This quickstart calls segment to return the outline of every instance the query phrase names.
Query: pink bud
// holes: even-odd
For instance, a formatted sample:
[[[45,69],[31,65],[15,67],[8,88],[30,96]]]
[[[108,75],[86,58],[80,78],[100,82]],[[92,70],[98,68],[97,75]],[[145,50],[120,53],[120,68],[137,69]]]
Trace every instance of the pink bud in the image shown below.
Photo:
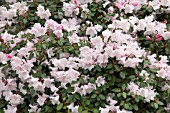
[[[138,3],[133,3],[133,6],[138,6]]]
[[[77,0],[74,0],[74,2],[77,6]]]
[[[161,34],[157,34],[156,36],[156,40],[161,41],[162,39],[162,38]]]
[[[149,40],[151,40],[153,39],[149,36],[147,36],[145,37]]]
[[[162,39],[162,37],[156,39],[159,41],[163,40]]]
[[[125,5],[126,2],[121,2],[121,5]]]
[[[8,54],[6,54],[6,57],[10,59],[12,58],[12,56]]]

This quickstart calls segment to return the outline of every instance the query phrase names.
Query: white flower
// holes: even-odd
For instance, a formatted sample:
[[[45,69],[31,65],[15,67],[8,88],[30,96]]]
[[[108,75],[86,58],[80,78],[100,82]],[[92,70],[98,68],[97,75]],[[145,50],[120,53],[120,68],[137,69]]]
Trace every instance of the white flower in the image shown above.
[[[118,26],[119,24],[119,28],[120,28],[125,32],[129,31],[130,27],[130,24],[127,20],[123,19],[120,21],[119,20]]]
[[[50,11],[49,10],[48,8],[45,12],[45,10],[43,6],[39,4],[37,8],[38,12],[36,12],[38,16],[42,19],[48,19],[51,15]]]
[[[118,109],[116,113],[132,113],[134,112],[123,110],[125,109],[121,110],[119,108],[119,111]]]
[[[34,83],[33,88],[34,86],[35,91],[39,91],[44,92],[44,90],[45,86],[40,82],[36,82],[38,83]]]
[[[10,34],[7,33],[7,29],[5,32],[6,33],[1,34],[1,37],[4,41],[6,43],[12,40],[14,36]]]
[[[14,3],[18,1],[16,0],[5,0],[5,2],[12,3]]]
[[[163,91],[165,91],[169,89],[170,89],[170,86],[167,84],[165,84],[162,88]]]
[[[67,67],[68,67],[68,60],[65,58],[60,58],[62,59],[57,60],[59,59],[53,59],[52,62],[54,64],[55,68],[63,70]]]
[[[29,106],[30,108],[28,111],[30,112],[28,113],[37,112],[38,106],[39,105],[34,105],[34,106],[30,104]]]
[[[106,79],[101,77],[103,76],[98,76],[100,77],[97,77],[96,83],[99,88],[100,86],[105,84],[105,80],[103,79]]]
[[[11,105],[18,105],[22,103],[24,99],[19,95],[17,94],[13,94],[11,95],[10,96],[9,101]]]
[[[24,94],[25,96],[27,92],[27,90],[23,88],[24,86],[24,84],[20,83],[19,82],[19,86],[20,92]]]
[[[128,13],[132,13],[134,9],[134,6],[132,5],[126,5],[125,8],[125,13],[127,14]]]
[[[102,26],[97,24],[97,25],[94,26],[97,31],[100,32],[101,31],[103,27]]]
[[[61,103],[59,101],[59,95],[55,95],[57,96],[53,96],[49,97],[53,105]]]
[[[21,70],[23,71],[19,71],[15,72],[19,75],[19,78],[23,81],[30,79],[31,77],[29,74],[29,72],[25,70]],[[22,67],[21,66],[21,68],[22,68]]]
[[[82,89],[82,94],[80,95],[84,95],[89,94],[94,90],[96,89],[96,85],[91,83],[88,83],[88,84],[81,87]]]
[[[108,13],[111,13],[112,14],[114,10],[114,8],[112,6],[108,8]]]
[[[46,101],[46,100],[48,96],[48,95],[43,94],[42,96],[38,95],[38,97],[37,101],[40,106],[43,106],[45,101]]]
[[[170,6],[170,1],[168,0],[160,0],[161,5],[164,6]]]
[[[112,33],[110,33],[112,32],[107,29],[102,32],[103,39],[104,37],[104,41],[106,44],[108,40]]]
[[[96,36],[98,37],[91,38],[91,41],[92,45],[97,46],[103,46],[104,44],[101,37],[100,36]]]
[[[71,68],[69,70],[65,72],[66,79],[65,80],[70,83],[73,81],[77,80],[79,77],[80,73],[77,71]]]
[[[108,58],[107,54],[99,54],[97,59],[97,63],[101,64],[106,63],[108,63]]]
[[[74,34],[72,36],[68,36],[68,37],[70,44],[77,43],[81,42],[80,41],[80,37],[78,37],[76,33],[72,33]]]
[[[31,76],[31,80],[30,78],[28,82],[29,83],[29,87],[34,87],[35,92],[36,91],[39,91],[44,92],[45,85],[38,81],[40,79],[32,77]]]
[[[139,86],[135,84],[132,82],[131,81],[129,85],[128,83],[128,89],[129,89],[131,93],[132,91],[135,95],[139,89]]]
[[[140,19],[142,20],[139,20],[139,22],[137,26],[137,29],[138,31],[145,30],[146,25],[146,21],[144,19]]]
[[[95,28],[96,27],[88,27],[86,30],[86,35],[89,35],[93,37],[94,36],[98,33],[97,32]]]
[[[7,58],[9,57],[5,56],[7,55],[2,52],[0,52],[0,61],[2,64],[6,64],[9,59]]]
[[[11,9],[16,9],[19,13],[19,15],[25,14],[28,10],[27,2],[17,2],[15,3],[11,5],[10,4]],[[15,1],[16,0],[14,0],[14,1]],[[27,1],[28,1],[29,0],[27,0]]]
[[[23,47],[24,48],[22,48],[19,50],[17,50],[18,54],[18,55],[21,59],[23,56],[26,57],[30,55],[28,54],[30,54],[28,49]]]
[[[7,79],[7,83],[8,82],[6,86],[7,89],[10,90],[16,90],[17,88],[17,84],[15,79],[9,79],[11,78]]]
[[[74,103],[72,103],[68,106],[67,107],[67,108],[72,110],[70,111],[73,113],[80,113],[78,111],[78,107],[80,106],[74,106]]]
[[[150,102],[150,100],[154,100],[154,97],[158,94],[156,93],[155,93],[153,89],[151,89],[153,88],[149,86],[149,87],[142,88],[141,87],[137,93],[139,95],[143,97],[145,97],[146,102]]]
[[[74,18],[70,19],[67,19],[69,20],[63,19],[61,20],[61,24],[65,30],[69,32],[72,31],[77,31],[80,26],[81,25],[77,25],[77,23],[78,21]]]
[[[42,27],[40,23],[35,23],[30,32],[36,36],[37,37],[39,37],[43,35],[47,32],[47,28]]]
[[[42,83],[46,86],[45,87],[49,88],[51,85],[53,81],[54,83],[54,79],[46,78],[44,78],[44,83]]]
[[[45,25],[45,27],[54,31],[58,30],[62,30],[62,26],[55,21],[51,19],[47,19],[49,20],[46,20]]]
[[[50,58],[55,55],[53,52],[53,47],[49,49],[48,48],[47,53],[49,58]]]
[[[17,109],[17,108],[18,107],[14,106],[7,105],[7,109],[4,108],[4,112],[7,113],[16,113]]]
[[[65,84],[70,83],[75,80],[77,80],[80,74],[79,72],[71,68],[70,67],[68,71],[57,71],[57,72],[53,69],[52,73],[51,71],[52,76],[54,76],[55,80],[60,81]]]
[[[76,9],[76,5],[75,4],[63,2],[63,8],[62,8],[64,12],[65,16],[67,16],[72,17],[73,13]],[[78,13],[78,12],[77,11],[77,13]]]
[[[58,37],[63,37],[63,33],[62,30],[55,30],[53,33]]]
[[[2,14],[1,18],[9,20],[14,19],[12,18],[17,16],[16,13],[17,15],[17,10],[15,9],[11,9],[7,10],[8,9],[4,10],[0,13],[2,13],[1,16]]]
[[[99,111],[100,109],[100,113],[109,113],[109,108],[101,108],[100,106]]]
[[[170,32],[164,32],[162,36],[163,36],[164,40],[166,40],[170,39]]]
[[[59,89],[52,84],[50,87],[51,91],[53,92],[57,92],[58,90]]]

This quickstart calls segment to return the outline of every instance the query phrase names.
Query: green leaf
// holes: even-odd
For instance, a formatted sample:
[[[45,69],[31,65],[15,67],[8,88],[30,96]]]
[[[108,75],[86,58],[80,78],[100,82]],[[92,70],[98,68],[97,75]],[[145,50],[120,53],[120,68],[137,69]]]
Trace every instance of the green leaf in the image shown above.
[[[83,109],[82,106],[79,106],[78,111],[79,112],[81,113]]]
[[[152,71],[150,72],[157,73],[158,69],[159,68],[157,68],[149,69]]]
[[[124,108],[127,109],[129,109],[129,104],[125,103],[127,104],[124,104]]]
[[[61,104],[57,105],[57,111],[60,111],[62,109],[63,105],[63,103],[59,103]]]
[[[88,113],[88,110],[85,110],[81,113]]]
[[[125,77],[125,73],[124,72],[120,72],[120,77],[124,79]]]
[[[100,99],[105,100],[106,99],[104,95],[102,94],[99,95]]]
[[[95,106],[99,106],[100,104],[101,103],[97,102],[96,101]]]
[[[26,24],[27,23],[27,19],[23,19],[23,23]]]
[[[74,88],[70,87],[68,87],[67,90],[68,93],[72,93],[74,90]]]
[[[157,101],[158,105],[164,105],[164,103],[160,101]]]
[[[139,102],[139,96],[135,96],[135,101],[138,102]]]
[[[98,113],[101,112],[97,109],[94,109],[93,112],[94,113]]]
[[[122,95],[125,99],[127,96],[125,92],[123,92]]]
[[[109,63],[106,68],[109,69],[111,69],[113,65],[110,63]]]
[[[98,95],[94,94],[90,97],[92,98],[96,98],[97,96]]]
[[[46,49],[46,45],[44,44],[42,44],[42,46],[45,50]]]
[[[90,100],[86,100],[85,103],[86,101],[86,105],[90,105]]]
[[[156,103],[154,103],[154,107],[157,109],[158,108],[158,104]]]
[[[101,67],[97,65],[96,68],[96,70],[100,72],[101,71]]]
[[[121,97],[122,93],[118,93],[117,96],[117,97]]]
[[[118,93],[119,92],[121,92],[121,89],[119,88],[115,88],[111,91]]]
[[[70,46],[69,47],[69,51],[73,51],[74,49],[74,47]]]
[[[120,69],[118,65],[116,65],[113,67],[117,70],[115,71],[120,71]]]
[[[61,47],[63,45],[65,41],[64,42],[64,38],[59,38],[58,43]]]
[[[137,105],[133,105],[134,110],[137,110],[135,111],[139,110],[139,109]]]
[[[78,100],[82,100],[81,99],[79,94],[75,94],[75,98]]]
[[[49,106],[45,106],[45,111],[48,112],[50,108]]]
[[[56,15],[54,15],[54,18],[57,19],[59,17]]]

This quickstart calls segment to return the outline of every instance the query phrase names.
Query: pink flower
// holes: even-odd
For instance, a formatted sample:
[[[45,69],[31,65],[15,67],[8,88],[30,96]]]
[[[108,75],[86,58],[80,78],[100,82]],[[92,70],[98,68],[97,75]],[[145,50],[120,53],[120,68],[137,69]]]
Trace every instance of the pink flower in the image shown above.
[[[9,54],[6,54],[6,57],[10,59],[13,57]]]
[[[157,34],[156,36],[156,40],[159,41],[163,40],[162,39],[162,38],[161,34]]]
[[[153,39],[149,36],[147,36],[145,37],[149,40],[151,40]]]

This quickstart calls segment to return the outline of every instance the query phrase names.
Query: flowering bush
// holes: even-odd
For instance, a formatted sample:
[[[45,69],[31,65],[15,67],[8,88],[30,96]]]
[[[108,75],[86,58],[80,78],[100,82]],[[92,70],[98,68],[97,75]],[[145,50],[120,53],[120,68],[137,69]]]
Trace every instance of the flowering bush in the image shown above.
[[[170,10],[170,1],[168,0],[86,0],[36,0],[24,2],[18,1],[6,0],[10,6],[1,6],[0,9],[0,98],[0,113],[55,113],[124,113],[164,113],[170,111],[170,56],[170,34],[168,17],[160,15],[167,14]]]

